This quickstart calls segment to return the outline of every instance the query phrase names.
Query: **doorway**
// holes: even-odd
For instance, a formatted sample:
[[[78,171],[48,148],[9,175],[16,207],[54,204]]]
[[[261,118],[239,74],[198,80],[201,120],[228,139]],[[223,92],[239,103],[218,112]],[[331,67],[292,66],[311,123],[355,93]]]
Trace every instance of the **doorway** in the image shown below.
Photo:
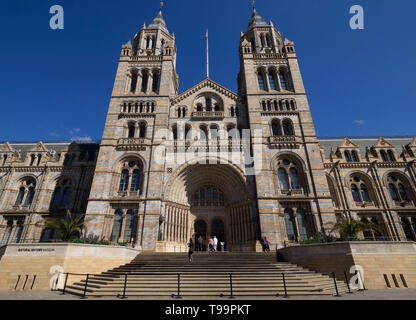
[[[195,247],[194,250],[197,251],[207,251],[207,223],[203,220],[200,219],[195,221],[194,226],[194,235],[193,239]],[[201,249],[198,240],[200,236],[202,239],[202,247]]]
[[[212,237],[216,236],[218,238],[218,242],[217,251],[225,251],[226,249],[225,229],[224,223],[221,219],[216,219],[212,221],[211,230],[211,235]],[[224,246],[221,244],[224,243]]]

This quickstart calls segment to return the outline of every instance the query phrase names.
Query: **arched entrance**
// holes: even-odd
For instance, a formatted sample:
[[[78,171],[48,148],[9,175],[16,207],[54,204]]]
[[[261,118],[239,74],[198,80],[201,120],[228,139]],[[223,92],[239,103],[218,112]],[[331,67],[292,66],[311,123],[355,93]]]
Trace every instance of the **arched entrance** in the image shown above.
[[[179,246],[186,248],[186,243],[191,237],[194,241],[196,249],[198,244],[197,239],[201,236],[204,241],[204,249],[208,250],[209,238],[215,235],[218,239],[218,249],[221,249],[220,242],[225,242],[224,248],[228,251],[254,251],[256,247],[258,224],[258,219],[253,200],[255,190],[250,185],[242,171],[233,165],[217,163],[219,164],[204,164],[184,165],[173,173],[166,186],[164,217],[161,229],[163,246],[168,251]]]

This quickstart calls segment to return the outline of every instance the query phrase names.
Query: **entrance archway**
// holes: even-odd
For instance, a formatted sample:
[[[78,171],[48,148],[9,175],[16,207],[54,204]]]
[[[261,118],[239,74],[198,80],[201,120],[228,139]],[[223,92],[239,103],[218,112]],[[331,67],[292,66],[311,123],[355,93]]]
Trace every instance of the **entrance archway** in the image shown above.
[[[231,164],[215,164],[186,164],[176,170],[168,180],[165,191],[165,217],[162,227],[163,241],[168,249],[179,245],[186,246],[185,238],[192,238],[195,242],[196,249],[198,244],[197,240],[200,235],[204,241],[204,249],[208,250],[209,237],[217,236],[219,242],[225,242],[226,251],[254,251],[257,239],[258,219],[253,200],[255,192],[254,187],[239,168]]]

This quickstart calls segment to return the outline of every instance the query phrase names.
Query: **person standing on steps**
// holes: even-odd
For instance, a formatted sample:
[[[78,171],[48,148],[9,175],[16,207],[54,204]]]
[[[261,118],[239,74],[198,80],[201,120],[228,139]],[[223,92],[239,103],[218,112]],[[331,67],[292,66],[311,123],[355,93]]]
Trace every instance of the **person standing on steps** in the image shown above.
[[[192,238],[191,238],[188,244],[189,250],[188,249],[188,254],[189,262],[192,263],[193,261],[194,246]]]
[[[214,241],[212,237],[210,237],[209,242],[209,252],[215,251],[214,250]]]
[[[217,251],[218,241],[217,237],[215,235],[213,240],[214,242],[214,251]]]
[[[198,242],[198,246],[197,251],[201,251],[199,252],[203,251],[203,240],[201,235],[200,235],[197,240]]]
[[[270,247],[268,239],[265,237],[264,238],[263,243],[264,247],[264,251],[266,252],[270,252]]]

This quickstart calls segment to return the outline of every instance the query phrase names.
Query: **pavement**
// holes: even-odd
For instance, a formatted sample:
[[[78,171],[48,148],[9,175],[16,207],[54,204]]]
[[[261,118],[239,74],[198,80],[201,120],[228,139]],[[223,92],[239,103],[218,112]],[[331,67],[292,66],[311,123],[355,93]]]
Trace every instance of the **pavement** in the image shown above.
[[[236,300],[287,300],[322,300],[326,301],[335,300],[356,300],[360,301],[367,300],[416,300],[416,289],[392,289],[390,290],[368,290],[356,292],[352,294],[344,294],[340,297],[330,296],[299,296],[286,298],[280,297],[236,297]],[[42,291],[18,292],[0,291],[0,300],[63,300],[80,300],[79,297],[67,294],[63,296],[60,292]],[[209,298],[199,298],[185,298],[180,301],[193,300],[231,301],[227,297],[215,299]],[[175,301],[175,299],[156,298],[148,299],[131,297],[127,300],[152,300]],[[85,300],[120,300],[116,298],[89,298]]]

